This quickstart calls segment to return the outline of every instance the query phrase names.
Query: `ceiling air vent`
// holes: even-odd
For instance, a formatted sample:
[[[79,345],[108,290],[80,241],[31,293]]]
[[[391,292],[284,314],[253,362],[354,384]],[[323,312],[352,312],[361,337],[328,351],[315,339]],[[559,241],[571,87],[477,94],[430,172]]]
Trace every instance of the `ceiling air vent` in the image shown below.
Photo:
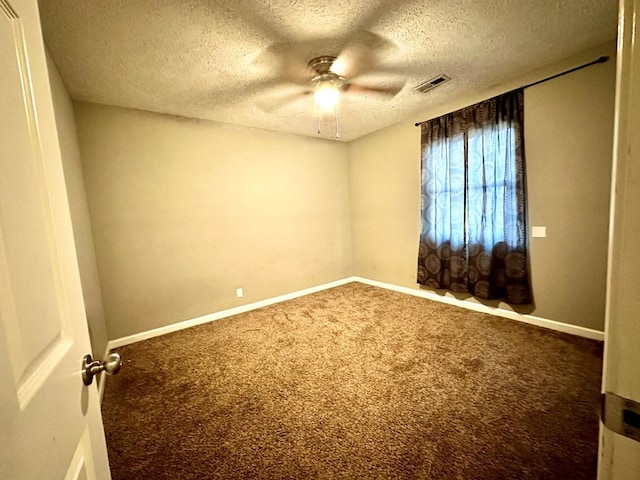
[[[420,84],[414,88],[414,90],[421,93],[425,93],[442,84],[450,80],[450,77],[444,74],[440,75]]]

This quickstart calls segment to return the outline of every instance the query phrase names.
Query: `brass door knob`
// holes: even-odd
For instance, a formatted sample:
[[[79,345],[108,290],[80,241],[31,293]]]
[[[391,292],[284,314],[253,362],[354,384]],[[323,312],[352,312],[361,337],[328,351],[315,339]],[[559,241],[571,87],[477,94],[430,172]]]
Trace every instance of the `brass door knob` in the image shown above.
[[[85,385],[89,385],[93,382],[93,377],[103,371],[110,375],[115,375],[120,371],[122,364],[121,356],[117,353],[108,354],[103,361],[93,360],[90,354],[86,355],[83,359],[82,368],[82,374],[83,382]]]

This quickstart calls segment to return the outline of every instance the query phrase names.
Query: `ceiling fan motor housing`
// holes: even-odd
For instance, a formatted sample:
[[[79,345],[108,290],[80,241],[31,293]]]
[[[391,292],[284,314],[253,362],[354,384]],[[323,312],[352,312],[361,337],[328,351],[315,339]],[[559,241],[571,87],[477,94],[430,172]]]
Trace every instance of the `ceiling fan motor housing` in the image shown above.
[[[318,75],[330,73],[331,66],[337,57],[333,56],[323,55],[325,56],[319,56],[314,58],[308,62],[308,65],[311,70]]]
[[[313,58],[312,60],[308,62],[308,66],[314,75],[311,80],[314,83],[318,86],[325,83],[330,83],[335,85],[335,88],[340,89],[344,86],[346,79],[330,70],[336,58],[335,56],[324,55]]]

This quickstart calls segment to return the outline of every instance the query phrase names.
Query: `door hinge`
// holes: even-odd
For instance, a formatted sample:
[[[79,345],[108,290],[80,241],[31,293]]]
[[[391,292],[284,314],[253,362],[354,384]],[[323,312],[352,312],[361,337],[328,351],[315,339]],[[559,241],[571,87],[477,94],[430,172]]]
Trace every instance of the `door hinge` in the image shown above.
[[[611,430],[619,434],[640,442],[640,403],[619,396],[609,392],[601,394],[601,419],[604,425]]]

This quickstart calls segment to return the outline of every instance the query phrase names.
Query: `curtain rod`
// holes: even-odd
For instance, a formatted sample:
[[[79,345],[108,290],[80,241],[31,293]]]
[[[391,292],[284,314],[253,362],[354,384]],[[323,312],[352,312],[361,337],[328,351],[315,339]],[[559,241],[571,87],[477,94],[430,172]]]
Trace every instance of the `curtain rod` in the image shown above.
[[[510,90],[512,91],[520,89],[525,89],[548,81],[556,78],[576,71],[590,66],[595,64],[608,62],[609,58],[608,56],[601,56],[595,60],[573,68],[534,82],[525,85],[516,89]],[[415,126],[419,126],[427,121],[425,121],[415,123]]]

